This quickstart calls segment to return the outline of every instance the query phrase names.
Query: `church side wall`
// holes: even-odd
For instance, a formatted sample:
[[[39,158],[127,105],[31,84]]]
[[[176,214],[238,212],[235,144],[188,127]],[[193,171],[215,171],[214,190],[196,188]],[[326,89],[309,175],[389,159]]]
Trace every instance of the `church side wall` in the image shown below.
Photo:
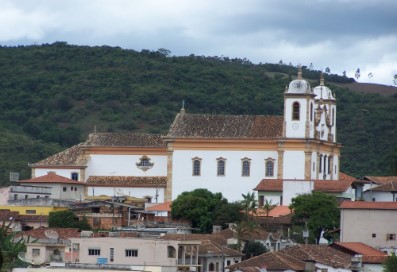
[[[277,164],[278,155],[277,151],[248,151],[242,150],[238,151],[216,150],[174,150],[173,155],[172,191],[173,193],[172,198],[174,199],[180,194],[185,191],[191,191],[197,188],[206,188],[213,192],[222,192],[223,196],[230,201],[242,200],[242,193],[252,192],[252,190],[263,178],[273,179],[277,178]],[[275,159],[273,176],[269,177],[265,177],[265,159],[270,158]],[[217,158],[221,157],[225,159],[225,176],[217,176]],[[250,158],[250,176],[242,176],[242,158]],[[201,171],[200,176],[193,176],[193,158],[201,158]]]
[[[90,176],[167,176],[167,156],[141,154],[139,155],[113,155],[91,154],[88,162],[88,166],[86,170],[85,177],[86,181]],[[145,155],[150,158],[150,162],[154,164],[152,168],[146,171],[139,169],[135,164],[140,162],[140,158]]]
[[[284,153],[283,175],[284,180],[285,179],[303,179],[306,177],[304,176],[305,170],[305,153],[302,151],[293,151],[285,150]]]

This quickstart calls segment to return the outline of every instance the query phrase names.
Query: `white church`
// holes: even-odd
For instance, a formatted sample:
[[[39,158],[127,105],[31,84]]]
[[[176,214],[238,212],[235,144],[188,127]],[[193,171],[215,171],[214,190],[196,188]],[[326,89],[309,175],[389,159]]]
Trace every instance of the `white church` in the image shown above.
[[[336,140],[336,100],[330,89],[324,85],[324,80],[322,76],[319,86],[312,88],[308,82],[302,78],[301,68],[296,79],[290,82],[284,93],[284,116],[223,115],[189,114],[183,107],[176,117],[166,135],[127,133],[91,133],[86,141],[31,165],[32,178],[44,176],[51,172],[85,184],[85,196],[113,195],[120,194],[150,199],[159,203],[171,201],[184,191],[189,191],[199,188],[205,188],[213,192],[220,192],[230,201],[242,200],[242,193],[250,192],[260,184],[279,182],[282,187],[281,191],[258,192],[261,201],[268,199],[281,205],[288,205],[293,197],[298,194],[312,192],[316,182],[334,184],[339,182],[340,176],[339,170],[341,145]]]

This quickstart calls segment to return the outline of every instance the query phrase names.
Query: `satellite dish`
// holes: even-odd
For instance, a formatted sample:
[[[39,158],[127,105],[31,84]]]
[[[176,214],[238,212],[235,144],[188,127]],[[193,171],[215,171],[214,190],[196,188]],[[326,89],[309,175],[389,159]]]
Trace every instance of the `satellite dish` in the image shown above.
[[[26,263],[28,263],[34,265],[40,265],[43,263],[35,262],[35,260],[30,260],[26,259],[26,252],[19,252],[18,254],[18,258],[22,261]]]
[[[59,237],[59,235],[55,230],[47,229],[44,233],[47,238],[52,239],[58,239]]]

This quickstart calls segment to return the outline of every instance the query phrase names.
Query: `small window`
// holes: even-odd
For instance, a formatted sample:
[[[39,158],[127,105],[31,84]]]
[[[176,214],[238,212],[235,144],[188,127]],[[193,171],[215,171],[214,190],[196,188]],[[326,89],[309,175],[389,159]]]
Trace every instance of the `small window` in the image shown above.
[[[26,214],[36,214],[36,210],[26,210]]]
[[[331,156],[329,156],[328,159],[328,174],[331,174],[331,168],[332,170],[331,165]]]
[[[14,194],[14,200],[17,200],[18,199],[18,195],[16,194]]]
[[[311,103],[310,108],[310,121],[313,121],[313,103]]]
[[[313,171],[315,171],[315,162],[313,162]]]
[[[229,260],[227,260],[226,264],[227,262],[227,266],[231,265],[231,261]]]
[[[270,177],[274,176],[274,161],[272,159],[268,159],[266,162],[266,171],[265,175],[266,177]]]
[[[100,249],[88,249],[88,255],[91,256],[99,256],[101,251]]]
[[[221,158],[218,158],[217,161],[217,175],[220,176],[225,176],[225,159]]]
[[[298,102],[294,102],[293,104],[292,119],[293,120],[300,120],[300,104]]]
[[[259,207],[263,207],[264,205],[264,196],[262,196],[260,195],[258,199],[258,205]]]
[[[372,233],[372,238],[376,238],[376,234],[374,233]]]
[[[247,158],[243,158],[242,161],[242,176],[249,177],[250,175],[250,163],[251,159]]]
[[[71,172],[71,179],[77,181],[78,181],[79,175],[77,172],[73,172],[72,174]]]
[[[71,187],[71,191],[73,191],[73,189],[75,188]]]
[[[138,250],[136,249],[126,249],[125,252],[125,257],[138,257]]]
[[[168,246],[167,248],[167,252],[168,258],[175,258],[176,256],[176,249],[172,246]]]
[[[396,234],[388,234],[387,233],[386,238],[387,241],[392,240],[396,240]]]
[[[319,155],[319,165],[318,163],[319,167],[319,173],[322,173],[322,159],[323,155]]]
[[[36,198],[40,198],[40,195],[37,195]]]
[[[63,187],[63,192],[66,192],[67,190],[67,188],[65,187]]]
[[[25,195],[25,199],[28,199],[28,195]]]
[[[199,158],[194,158],[193,161],[193,176],[200,176],[201,174],[201,159]]]
[[[326,173],[326,167],[327,159],[327,155],[324,155],[324,161],[323,159],[324,166],[322,167],[324,167],[323,171],[324,173],[324,177]]]
[[[36,257],[40,256],[40,249],[38,248],[33,248],[32,251],[32,257]]]

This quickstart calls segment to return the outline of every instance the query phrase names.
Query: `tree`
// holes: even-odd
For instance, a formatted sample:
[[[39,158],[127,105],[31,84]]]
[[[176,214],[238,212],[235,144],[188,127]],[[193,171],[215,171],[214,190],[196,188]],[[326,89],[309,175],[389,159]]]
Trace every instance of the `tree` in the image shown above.
[[[241,202],[241,204],[246,216],[246,219],[248,219],[249,214],[254,213],[256,213],[257,204],[258,204],[255,198],[255,194],[253,191],[252,193],[248,192],[247,194],[242,194],[243,199]]]
[[[343,77],[346,77],[346,72],[345,69],[342,73]]]
[[[217,210],[224,206],[228,204],[227,200],[223,197],[221,193],[213,193],[205,189],[196,189],[190,192],[184,192],[177,197],[173,202],[171,208],[171,213],[173,218],[178,219],[186,219],[192,221],[192,228],[198,228],[201,233],[210,233],[212,230],[212,226],[215,219],[215,214],[217,214]]]
[[[330,69],[331,68],[327,67],[326,66],[325,73],[329,74],[330,73]]]
[[[272,205],[272,200],[270,200],[270,201],[266,199],[264,204],[263,206],[263,210],[264,208],[267,218],[269,215],[270,211],[274,209],[277,205],[273,204]]]
[[[300,225],[307,224],[308,228],[314,235],[317,244],[318,244],[322,233],[331,230],[335,229],[339,226],[339,222],[340,214],[336,198],[321,192],[314,192],[310,194],[303,194],[296,197],[292,199],[292,202],[289,207],[293,210],[294,214],[292,220],[293,218],[293,223]]]
[[[393,81],[394,85],[397,85],[397,74],[395,74],[393,78],[394,78]]]
[[[393,272],[397,271],[397,257],[393,252],[392,255],[388,257],[384,264],[383,263],[384,272]]]
[[[360,78],[361,74],[360,75],[360,70],[358,67],[355,74],[355,78],[358,80]]]
[[[241,221],[241,222],[234,224],[231,228],[234,232],[236,236],[237,240],[238,249],[241,253],[242,247],[242,240],[247,237],[254,233],[259,233],[259,226],[256,222],[252,221]]]
[[[260,255],[264,253],[268,252],[268,251],[265,245],[264,246],[261,242],[255,241],[248,241],[245,245],[243,250],[242,253],[245,254],[246,258],[247,259]]]
[[[48,224],[50,228],[78,228],[81,230],[90,230],[91,228],[86,218],[84,217],[82,221],[79,221],[79,220],[71,210],[63,210],[65,211],[50,212],[48,220]]]

